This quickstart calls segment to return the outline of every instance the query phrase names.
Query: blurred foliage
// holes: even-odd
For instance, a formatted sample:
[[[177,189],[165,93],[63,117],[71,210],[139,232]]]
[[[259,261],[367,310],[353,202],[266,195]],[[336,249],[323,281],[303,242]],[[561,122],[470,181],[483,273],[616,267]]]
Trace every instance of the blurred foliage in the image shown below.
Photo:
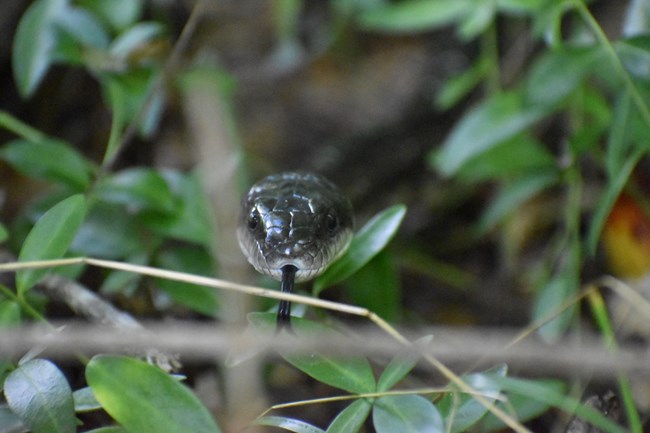
[[[474,95],[472,107],[464,112],[442,144],[431,149],[426,162],[440,177],[471,185],[496,184],[499,191],[475,226],[483,235],[514,216],[529,201],[546,194],[558,194],[557,224],[536,279],[536,298],[532,321],[555,317],[539,328],[541,336],[555,342],[575,323],[575,298],[584,264],[595,252],[604,225],[621,192],[631,184],[635,167],[648,151],[647,132],[650,125],[650,41],[647,22],[636,22],[632,32],[615,41],[609,40],[582,0],[360,0],[330,2],[329,44],[340,43],[347,28],[375,34],[412,35],[451,26],[462,43],[478,42],[479,52],[467,70],[447,82],[434,101],[440,110],[458,109]],[[6,111],[0,112],[0,125],[16,137],[0,145],[0,159],[20,173],[46,185],[41,194],[21,208],[12,224],[0,225],[0,242],[13,249],[21,261],[84,255],[151,265],[203,275],[215,274],[212,219],[198,173],[138,166],[114,168],[129,134],[151,137],[159,128],[170,87],[192,78],[191,70],[177,72],[179,80],[165,80],[170,35],[165,22],[144,20],[145,2],[130,0],[36,0],[24,11],[13,38],[12,63],[15,85],[22,99],[34,98],[52,67],[81,68],[97,82],[113,123],[100,161],[93,161],[65,140],[44,133]],[[58,366],[44,359],[25,359],[16,365],[0,359],[0,376],[6,404],[0,404],[0,431],[76,432],[76,414],[103,409],[120,425],[93,430],[99,432],[216,432],[221,431],[201,402],[179,381],[151,365],[128,357],[96,356],[84,367],[88,387],[73,391]],[[473,396],[461,394],[453,383],[439,400],[419,395],[388,395],[415,367],[419,357],[402,353],[382,368],[367,359],[314,354],[310,356],[282,355],[288,363],[320,383],[360,396],[333,418],[326,432],[356,432],[372,421],[377,432],[494,430],[503,427]],[[399,280],[389,254],[384,250],[404,218],[406,208],[398,204],[379,214],[360,230],[346,255],[315,282],[314,295],[348,277],[349,298],[392,321],[402,317]],[[463,377],[487,402],[499,402],[504,392],[511,396],[507,406],[524,422],[551,408],[577,407],[577,413],[606,432],[623,430],[601,414],[563,395],[563,385],[551,380],[526,381],[509,377],[506,365]],[[0,327],[15,326],[27,320],[47,320],[32,290],[47,270],[24,270],[17,273],[15,290],[0,284]],[[521,21],[540,48],[513,81],[505,84],[500,74],[499,33],[504,24]],[[283,65],[298,63],[302,55],[298,29],[303,1],[278,0],[274,10],[278,44],[275,61]],[[200,315],[218,319],[221,305],[214,291],[177,282],[149,281],[175,304]],[[133,297],[145,278],[114,271],[104,276],[101,294]],[[261,416],[255,423],[300,432],[325,431],[295,417]],[[606,180],[593,209],[584,209],[586,167],[595,167]],[[296,317],[296,331],[309,337],[332,330],[322,323]],[[560,139],[544,137],[539,125],[564,118]],[[252,327],[269,330],[275,323],[271,314],[255,313],[248,316]],[[624,401],[633,431],[640,431],[632,401]],[[225,80],[222,72],[214,69],[214,80]]]

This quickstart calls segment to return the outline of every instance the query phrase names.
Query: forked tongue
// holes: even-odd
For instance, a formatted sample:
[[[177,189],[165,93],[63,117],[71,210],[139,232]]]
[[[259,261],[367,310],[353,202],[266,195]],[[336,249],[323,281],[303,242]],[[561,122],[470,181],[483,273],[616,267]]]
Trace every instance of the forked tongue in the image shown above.
[[[284,329],[292,333],[291,322],[291,302],[285,300],[281,300],[278,308],[276,332],[279,332]],[[282,267],[281,293],[292,293],[293,291],[295,280],[295,276],[297,269],[294,265],[286,265]]]

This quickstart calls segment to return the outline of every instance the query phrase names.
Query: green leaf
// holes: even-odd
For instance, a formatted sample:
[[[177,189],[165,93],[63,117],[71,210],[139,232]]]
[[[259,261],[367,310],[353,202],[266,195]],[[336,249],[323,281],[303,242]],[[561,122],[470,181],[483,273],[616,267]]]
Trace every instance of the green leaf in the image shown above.
[[[409,32],[428,31],[452,24],[469,12],[474,8],[473,2],[466,0],[439,0],[435,1],[425,0],[407,0],[396,3],[389,3],[384,6],[365,10],[358,17],[358,22],[360,26],[367,29],[394,32]]]
[[[42,359],[33,359],[21,365],[6,378],[4,386],[4,394],[9,406],[34,433],[76,433],[76,421],[72,393],[69,385],[61,371],[52,362]]]
[[[119,133],[113,133],[111,141],[107,147],[106,153],[108,157],[118,150],[120,143],[118,139],[122,130],[127,122],[137,121],[140,133],[146,137],[154,132],[162,115],[165,99],[164,89],[156,88],[156,84],[159,78],[161,69],[157,67],[130,69],[129,72],[121,75],[114,75],[102,82],[105,96],[108,101],[114,115],[112,129]],[[158,92],[152,95],[154,91]]]
[[[594,70],[594,65],[604,57],[600,47],[578,47],[574,48],[564,47],[560,49],[547,51],[541,55],[531,69],[526,81],[525,90],[525,98],[530,101],[543,106],[552,107],[569,97],[587,75]]]
[[[430,154],[430,162],[444,177],[453,175],[472,159],[478,157],[490,149],[514,137],[539,120],[547,114],[548,109],[525,102],[521,94],[516,92],[509,92],[496,95],[484,101],[467,113],[454,128],[444,142],[440,150]]]
[[[286,430],[297,433],[325,433],[323,430],[303,421],[293,418],[278,416],[265,416],[257,419],[252,423],[255,425],[260,425],[280,428]]]
[[[73,392],[73,396],[75,411],[80,413],[84,412],[88,412],[96,410],[101,409],[101,404],[97,400],[92,392],[92,389],[89,387],[84,387]]]
[[[603,228],[608,217],[618,197],[623,190],[635,167],[645,152],[640,148],[637,153],[628,159],[618,172],[608,181],[606,189],[601,195],[597,203],[596,209],[594,210],[587,237],[587,251],[592,255],[596,253],[599,239]]]
[[[602,144],[603,137],[613,124],[612,117],[612,105],[611,100],[607,97],[598,89],[592,87],[587,84],[581,84],[579,91],[575,93],[579,102],[571,103],[572,109],[578,110],[581,114],[582,119],[576,125],[569,138],[569,150],[575,159],[581,157],[580,156],[596,149]]]
[[[171,189],[177,201],[178,213],[165,219],[159,215],[144,216],[140,219],[147,227],[164,236],[191,242],[204,246],[206,250],[211,250],[213,236],[211,212],[208,199],[202,188],[198,171],[187,174],[165,169],[161,174]]]
[[[153,39],[163,36],[165,32],[164,26],[156,22],[141,22],[128,29],[115,39],[111,45],[110,50],[111,54],[121,58],[127,58],[133,51],[142,47]]]
[[[91,166],[77,151],[64,141],[53,139],[48,139],[37,142],[18,139],[9,142],[0,149],[0,158],[11,164],[14,168],[27,176],[61,183],[77,191],[82,191],[89,185]]]
[[[540,143],[535,139],[522,135],[495,146],[483,153],[479,157],[469,160],[455,175],[460,179],[467,182],[479,182],[496,179],[505,179],[517,176],[536,174],[542,172],[548,172],[556,169],[556,162],[554,156]]]
[[[401,297],[400,282],[392,255],[384,249],[358,271],[348,278],[344,284],[344,292],[346,297],[352,304],[366,308],[388,321],[396,321],[401,313]]]
[[[0,328],[13,327],[20,325],[21,312],[20,305],[14,301],[9,300],[0,301]]]
[[[163,279],[156,279],[156,285],[169,294],[176,303],[186,306],[196,311],[211,317],[216,317],[218,310],[217,292],[212,288],[182,282]],[[155,265],[164,269],[180,271],[197,275],[210,276],[215,274],[212,257],[200,248],[176,247],[162,251],[156,258]]]
[[[371,403],[364,399],[357,400],[341,411],[328,427],[327,433],[356,433],[362,428],[372,407]]]
[[[3,405],[0,405],[0,431],[4,433],[20,433],[27,432],[29,429],[24,424],[18,416],[14,413],[7,407]],[[2,387],[2,380],[0,381],[0,391]],[[0,374],[0,380],[3,377]]]
[[[404,395],[402,396],[388,396],[382,397],[376,400],[373,410],[373,422],[377,433],[441,433],[445,432],[443,420],[435,406],[429,400],[417,395]]]
[[[523,423],[535,418],[549,410],[550,404],[518,394],[512,394],[508,396],[508,408],[514,411],[514,418]],[[480,431],[495,431],[507,428],[504,422],[489,412],[480,422]],[[566,390],[566,385],[561,380],[551,380],[545,379],[534,381],[539,385],[549,389],[552,393],[559,394]]]
[[[420,352],[413,350],[395,356],[383,371],[379,379],[377,387],[378,392],[384,392],[389,390],[405,377],[416,365],[420,357]],[[430,335],[421,338],[414,342],[414,346],[428,346],[434,337]]]
[[[87,256],[100,257],[110,259],[121,259],[132,256],[142,251],[145,247],[144,235],[137,225],[133,216],[123,210],[122,206],[98,201],[94,203],[77,234],[71,246],[71,250]]]
[[[314,283],[313,292],[316,297],[324,289],[343,280],[358,271],[383,249],[396,233],[406,213],[406,207],[402,205],[396,205],[386,209],[373,217],[354,237],[346,253],[326,270]]]
[[[484,58],[481,58],[473,63],[467,70],[460,74],[452,77],[446,81],[436,96],[435,103],[437,108],[441,110],[447,110],[458,104],[459,101],[480,84],[490,70],[491,63]]]
[[[575,295],[578,289],[578,279],[575,273],[567,269],[554,276],[539,292],[534,306],[533,317],[534,322],[544,320],[557,313],[571,297]],[[550,342],[554,342],[558,340],[566,330],[570,324],[576,310],[575,305],[569,307],[557,316],[540,327],[538,331],[539,335],[545,340]]]
[[[32,3],[20,20],[13,42],[12,57],[13,74],[18,90],[22,97],[31,96],[44,77],[53,61],[53,56],[57,42],[57,33],[55,27],[56,20],[64,13],[68,0],[39,0]]]
[[[447,426],[448,431],[452,433],[458,433],[466,431],[475,424],[488,413],[488,409],[482,404],[474,399],[471,395],[454,393],[448,393],[438,402],[437,406]],[[504,377],[507,372],[507,368],[504,364],[485,372],[469,374],[462,377],[465,382],[474,389],[480,392],[483,397],[489,402],[493,402],[499,397],[501,389],[501,385],[494,381],[494,377]]]
[[[556,387],[550,386],[543,382],[505,377],[495,377],[494,379],[502,388],[506,392],[524,396],[528,399],[544,403],[557,408],[571,414],[571,412],[590,423],[597,428],[610,433],[625,433],[627,430],[618,425],[605,415],[596,410],[581,403],[577,400],[557,392]]]
[[[641,35],[622,40],[616,42],[615,47],[621,61],[630,74],[637,78],[646,80],[650,78],[650,37],[647,35]]]
[[[468,14],[464,16],[459,26],[458,31],[461,38],[466,41],[473,39],[482,33],[491,25],[494,20],[497,8],[495,3],[492,1],[483,1],[475,4]]]
[[[534,174],[514,181],[503,187],[497,198],[492,202],[479,221],[478,228],[479,232],[484,233],[490,230],[505,217],[526,202],[545,189],[558,182],[559,178],[558,173],[553,171],[549,173]]]
[[[108,25],[114,31],[121,31],[127,27],[133,25],[141,14],[143,4],[143,0],[77,0],[76,3],[80,6],[92,12],[98,18]]]
[[[67,198],[60,202],[43,214],[29,233],[26,238],[19,255],[19,262],[61,258],[67,251],[84,219],[86,204],[84,195],[78,194]],[[34,269],[30,270],[21,270],[16,273],[16,282],[19,295],[24,294],[47,273],[48,269]]]
[[[95,17],[94,15],[83,9],[75,7],[68,7],[60,16],[56,22],[57,27],[72,37],[75,42],[81,46],[87,46],[103,50],[108,48],[109,42],[109,37],[102,25]]]
[[[616,100],[614,111],[606,147],[606,157],[605,161],[607,174],[610,179],[616,178],[621,170],[626,164],[631,155],[635,151],[635,147],[631,138],[631,130],[634,126],[632,119],[633,114],[631,98],[629,92],[623,92]]]
[[[1,243],[7,240],[9,236],[8,232],[5,226],[1,223],[0,224],[0,243]]]
[[[173,214],[177,212],[176,201],[166,181],[156,170],[148,168],[128,168],[104,179],[98,189],[98,196],[105,202],[125,205],[129,208],[138,211],[145,210]]]
[[[128,431],[134,433],[215,433],[220,431],[209,412],[189,389],[172,377],[156,367],[139,360],[121,356],[111,356],[102,355],[93,357],[86,367],[86,379],[95,396],[105,410]]]
[[[539,13],[541,9],[548,7],[549,1],[547,0],[496,0],[497,6],[499,10],[508,13],[515,13],[520,14],[525,13],[533,15]]]
[[[86,431],[85,433],[128,433],[126,430],[121,427],[117,426],[113,426],[109,427],[103,427]]]
[[[286,361],[313,378],[325,384],[357,394],[375,392],[376,385],[372,369],[367,359],[362,357],[348,358],[329,356],[314,352],[308,355],[281,355]],[[313,339],[325,333],[335,332],[334,330],[321,324],[298,317],[292,317],[292,327],[298,338]],[[274,313],[250,313],[247,317],[252,326],[262,332],[273,332],[276,325]]]

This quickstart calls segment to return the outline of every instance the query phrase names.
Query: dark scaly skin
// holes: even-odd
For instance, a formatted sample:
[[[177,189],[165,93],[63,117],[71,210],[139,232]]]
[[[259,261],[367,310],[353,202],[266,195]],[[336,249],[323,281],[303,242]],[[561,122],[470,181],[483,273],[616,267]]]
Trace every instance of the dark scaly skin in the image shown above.
[[[237,233],[240,245],[249,262],[260,272],[282,282],[282,291],[291,292],[294,282],[306,281],[315,278],[345,251],[352,237],[354,222],[352,207],[349,201],[336,186],[321,176],[312,173],[288,172],[269,176],[254,185],[244,199]],[[278,328],[289,326],[290,314],[290,303],[282,300],[278,314]]]

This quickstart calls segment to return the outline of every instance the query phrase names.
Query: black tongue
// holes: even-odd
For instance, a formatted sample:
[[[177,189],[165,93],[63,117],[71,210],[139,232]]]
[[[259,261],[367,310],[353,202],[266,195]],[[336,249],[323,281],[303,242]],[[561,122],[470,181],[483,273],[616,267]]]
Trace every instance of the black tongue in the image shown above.
[[[291,302],[283,300],[281,300],[278,308],[277,321],[277,326],[276,331],[278,332],[284,329],[291,331]],[[285,265],[282,270],[281,292],[286,293],[292,293],[293,291],[295,280],[295,276],[297,269],[294,265]]]

